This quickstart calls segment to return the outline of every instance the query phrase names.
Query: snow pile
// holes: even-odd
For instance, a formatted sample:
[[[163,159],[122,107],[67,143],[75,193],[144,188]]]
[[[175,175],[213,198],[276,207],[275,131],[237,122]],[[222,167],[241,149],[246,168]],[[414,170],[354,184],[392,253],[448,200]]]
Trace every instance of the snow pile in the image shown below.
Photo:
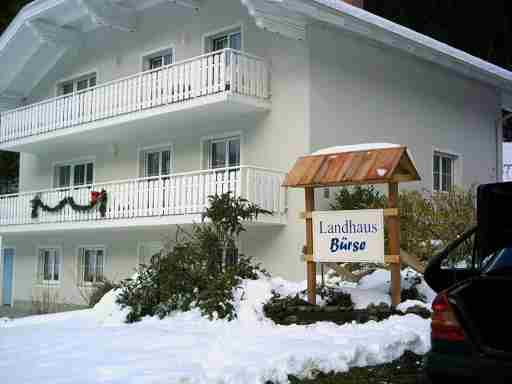
[[[406,301],[401,303],[395,308],[399,311],[403,313],[406,313],[408,309],[415,307],[420,307],[425,308],[431,311],[431,305],[429,305],[421,301],[417,300],[408,300]]]
[[[376,291],[388,294],[389,297],[391,275],[389,270],[379,269],[372,273],[362,278],[359,283],[358,288],[363,290]],[[416,287],[419,293],[425,297],[427,303],[427,307],[430,308],[431,304],[435,298],[436,294],[425,282],[422,275],[410,268],[407,268],[401,271],[401,285],[402,289],[410,289],[416,278],[421,279],[421,282]]]
[[[180,382],[193,383],[221,383],[225,384],[278,382],[286,384],[289,373],[301,377],[309,377],[315,371],[345,371],[353,367],[386,363],[398,358],[407,350],[420,354],[426,353],[430,347],[430,321],[413,315],[394,316],[384,321],[339,326],[333,323],[322,322],[307,326],[279,326],[264,317],[262,307],[275,290],[283,294],[296,294],[305,288],[304,283],[292,283],[279,278],[271,279],[264,278],[256,281],[244,281],[242,290],[237,290],[236,303],[238,319],[231,322],[220,320],[211,321],[201,316],[198,310],[174,314],[162,320],[147,317],[135,324],[123,324],[127,311],[115,303],[116,291],[111,291],[92,309],[61,314],[29,317],[8,322],[9,328],[0,328],[0,359],[3,371],[2,383],[44,384],[53,382],[83,384],[92,382],[123,383],[150,382],[155,384]],[[383,274],[378,273],[374,279],[384,279]]]
[[[121,309],[120,305],[116,303],[116,299],[119,291],[114,289],[105,294],[101,300],[95,305],[91,311],[93,318],[100,323],[107,325],[117,325],[125,323],[127,316],[131,309],[127,308]]]

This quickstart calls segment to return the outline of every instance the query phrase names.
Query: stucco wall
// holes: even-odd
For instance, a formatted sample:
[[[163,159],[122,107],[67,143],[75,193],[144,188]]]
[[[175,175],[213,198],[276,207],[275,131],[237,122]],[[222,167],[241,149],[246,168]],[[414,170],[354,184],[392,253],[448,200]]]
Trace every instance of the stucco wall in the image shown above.
[[[52,163],[90,155],[96,159],[96,182],[138,177],[138,148],[172,141],[175,149],[176,172],[197,170],[201,167],[200,138],[207,134],[243,132],[242,163],[287,171],[298,156],[323,147],[364,142],[396,142],[409,146],[424,181],[413,186],[430,188],[432,183],[432,154],[434,149],[452,152],[460,156],[457,178],[463,185],[494,180],[496,172],[496,145],[495,122],[499,114],[499,98],[495,90],[394,50],[373,45],[345,33],[315,24],[308,31],[309,41],[300,42],[260,30],[239,2],[218,0],[207,3],[199,15],[167,3],[142,12],[138,33],[128,33],[106,30],[90,32],[81,50],[69,54],[46,76],[33,93],[31,101],[53,96],[57,80],[97,70],[99,83],[141,71],[141,56],[174,45],[177,61],[203,53],[202,38],[205,33],[238,24],[243,25],[244,51],[269,59],[271,67],[271,109],[268,113],[250,117],[228,118],[213,128],[208,121],[194,129],[169,131],[168,140],[145,138],[141,141],[126,137],[84,148],[72,156],[64,150],[41,156],[22,154],[20,184],[22,190],[36,190],[51,187]],[[80,244],[110,244],[110,270],[123,275],[132,270],[138,241],[158,239],[161,229],[137,231],[67,232],[4,238],[17,247],[16,296],[28,298],[32,293],[36,245],[45,241],[63,244],[66,254],[73,255],[73,248]],[[253,226],[242,237],[243,253],[253,256],[275,275],[297,280],[305,278],[305,266],[300,256],[305,237],[304,222],[298,219],[298,213],[304,209],[304,194],[302,190],[289,190],[287,196],[289,223],[285,226]],[[319,199],[318,208],[326,207],[326,202]],[[113,143],[117,146],[116,155],[111,149]]]
[[[432,189],[432,158],[434,150],[446,151],[460,156],[455,178],[458,183],[463,186],[496,180],[496,122],[500,112],[500,98],[496,91],[476,81],[464,78],[438,66],[418,59],[388,47],[373,45],[366,41],[330,28],[316,25],[310,29],[311,48],[310,52],[311,70],[311,150],[337,145],[355,144],[363,142],[389,142],[407,145],[415,160],[423,182],[412,186]]]
[[[164,141],[146,137],[143,141],[122,137],[114,142],[81,148],[79,153],[68,154],[65,148],[49,154],[38,156],[23,154],[20,186],[23,191],[51,188],[52,163],[90,156],[95,158],[96,182],[138,177],[137,153],[140,147],[155,145],[166,141],[173,142],[175,150],[176,172],[198,170],[201,166],[200,140],[202,136],[236,132],[242,132],[242,164],[252,165],[287,171],[297,157],[309,151],[309,49],[306,43],[296,41],[258,29],[241,4],[227,0],[206,3],[200,15],[194,15],[189,11],[167,5],[144,11],[138,32],[132,34],[107,30],[92,32],[81,51],[69,55],[49,73],[33,93],[32,101],[54,95],[56,81],[97,70],[99,83],[141,71],[141,56],[170,45],[176,47],[176,60],[202,54],[202,37],[206,33],[239,24],[243,25],[243,50],[267,59],[271,67],[271,110],[261,115],[226,118],[222,123],[214,127],[206,120],[202,126],[187,130],[174,129]],[[288,192],[287,199],[289,210],[288,226],[255,226],[242,236],[242,246],[245,254],[252,256],[274,274],[297,280],[305,277],[304,263],[299,259],[304,237],[304,223],[298,219],[297,212],[303,209],[303,190]],[[63,242],[70,250],[82,237],[89,238],[88,233],[78,234],[63,232],[50,234],[57,241]],[[24,271],[34,262],[34,243],[21,244],[20,266],[27,260]],[[141,229],[132,233],[129,240],[119,243],[126,251],[118,254],[132,255],[135,251],[134,244],[143,237]],[[30,293],[30,272],[23,276],[24,298]],[[130,255],[118,269],[123,272],[132,264]],[[111,144],[117,144],[117,156],[112,153]],[[115,232],[109,231],[104,234],[106,242],[110,232],[115,239]]]
[[[104,273],[108,279],[116,281],[129,277],[133,274],[139,263],[139,247],[146,242],[162,242],[175,236],[172,228],[161,228],[157,230],[85,231],[61,233],[31,234],[27,237],[15,236],[4,237],[4,247],[13,247],[17,250],[14,261],[14,295],[15,301],[30,301],[40,299],[42,294],[48,291],[48,286],[37,284],[36,276],[37,272],[37,253],[38,247],[57,247],[61,249],[62,265],[60,276],[60,283],[50,291],[57,302],[71,304],[84,304],[82,295],[87,291],[81,288],[82,294],[77,285],[78,246],[105,246],[105,258]]]

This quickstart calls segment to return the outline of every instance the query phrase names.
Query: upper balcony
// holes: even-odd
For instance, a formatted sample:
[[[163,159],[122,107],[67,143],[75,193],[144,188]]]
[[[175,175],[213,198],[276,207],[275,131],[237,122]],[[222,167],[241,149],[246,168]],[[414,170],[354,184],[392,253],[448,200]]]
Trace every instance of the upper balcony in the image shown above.
[[[53,150],[51,145],[87,145],[87,138],[98,134],[91,131],[104,127],[110,127],[100,134],[104,140],[130,134],[140,127],[139,120],[144,119],[144,128],[148,133],[165,125],[166,129],[185,129],[189,126],[203,122],[213,122],[217,119],[224,119],[249,113],[268,110],[270,106],[269,95],[269,67],[263,59],[233,49],[226,49],[193,58],[98,85],[92,88],[3,112],[0,116],[0,149],[24,152],[44,152]],[[164,125],[158,117],[164,115],[166,120]]]

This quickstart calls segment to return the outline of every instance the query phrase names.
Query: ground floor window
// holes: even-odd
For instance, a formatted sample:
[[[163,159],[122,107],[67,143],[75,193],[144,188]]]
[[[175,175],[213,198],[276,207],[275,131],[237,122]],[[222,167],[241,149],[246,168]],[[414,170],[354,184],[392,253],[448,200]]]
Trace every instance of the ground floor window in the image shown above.
[[[79,250],[78,273],[79,282],[82,284],[95,284],[104,281],[105,248],[101,246],[99,247],[80,247]]]
[[[450,154],[438,152],[434,152],[433,161],[433,190],[437,192],[449,192],[453,189],[455,174],[455,167],[457,159],[457,156]]]
[[[38,282],[43,283],[56,283],[60,282],[61,275],[60,271],[61,261],[61,254],[59,248],[39,248],[38,253]]]

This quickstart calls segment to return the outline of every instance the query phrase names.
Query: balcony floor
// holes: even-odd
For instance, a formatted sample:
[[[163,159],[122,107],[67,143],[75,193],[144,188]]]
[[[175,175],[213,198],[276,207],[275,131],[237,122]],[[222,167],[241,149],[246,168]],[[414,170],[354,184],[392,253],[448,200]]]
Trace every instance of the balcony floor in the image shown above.
[[[60,153],[64,151],[71,154],[79,152],[84,146],[118,142],[124,138],[129,138],[133,142],[151,136],[156,143],[160,140],[168,141],[169,137],[176,136],[195,128],[206,129],[211,133],[227,119],[235,119],[241,116],[253,115],[264,112],[270,109],[270,101],[226,92],[222,92],[177,103],[120,115],[78,125],[50,132],[24,138],[0,144],[0,150],[32,153],[38,155],[44,155],[48,153]]]
[[[83,221],[56,223],[13,225],[0,226],[0,235],[11,234],[38,233],[61,232],[91,230],[105,230],[138,229],[158,229],[167,226],[174,226],[178,225],[183,226],[191,225],[195,223],[201,223],[201,214],[185,214],[180,215],[152,217],[117,219],[109,219],[93,221]],[[285,225],[285,220],[282,215],[277,215],[271,216],[261,216],[257,220],[244,224],[248,228],[259,226],[281,226]]]

